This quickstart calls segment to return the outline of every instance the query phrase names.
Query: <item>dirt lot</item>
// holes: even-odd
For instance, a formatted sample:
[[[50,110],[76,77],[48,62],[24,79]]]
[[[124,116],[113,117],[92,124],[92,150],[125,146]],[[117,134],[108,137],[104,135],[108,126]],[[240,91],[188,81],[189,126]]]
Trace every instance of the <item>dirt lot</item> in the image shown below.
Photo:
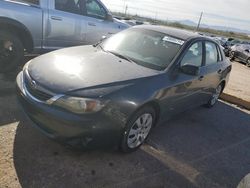
[[[242,99],[245,101],[248,101],[250,104],[250,68],[238,62],[233,62],[233,67],[229,82],[229,83],[224,92],[232,96],[237,96],[237,98]]]
[[[3,77],[5,85],[5,89],[0,90],[0,187],[22,187],[26,188],[33,187],[37,188],[44,187],[137,187],[187,187],[230,188],[236,187],[242,178],[250,172],[250,112],[239,108],[233,105],[220,101],[215,108],[211,109],[202,108],[202,107],[183,113],[166,122],[154,130],[147,143],[141,149],[134,153],[125,155],[118,152],[110,150],[100,151],[72,151],[48,139],[38,131],[32,127],[30,121],[26,119],[20,111],[16,100],[13,80],[15,75],[10,75],[7,77]]]

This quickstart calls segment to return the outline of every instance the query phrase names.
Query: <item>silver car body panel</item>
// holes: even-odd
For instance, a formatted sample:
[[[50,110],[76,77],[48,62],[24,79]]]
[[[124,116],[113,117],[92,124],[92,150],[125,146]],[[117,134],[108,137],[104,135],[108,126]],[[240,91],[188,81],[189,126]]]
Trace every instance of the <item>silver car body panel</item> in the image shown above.
[[[0,0],[0,18],[5,19],[12,20],[16,22],[21,23],[30,33],[32,37],[33,41],[34,48],[33,53],[37,53],[43,50],[52,50],[70,46],[83,45],[93,44],[101,40],[103,36],[109,37],[108,36],[118,32],[129,27],[129,26],[115,19],[111,21],[99,19],[82,15],[75,14],[58,10],[55,10],[55,0],[40,0],[40,5],[29,4],[25,3],[21,3],[16,1],[4,0]],[[104,9],[109,13],[106,7],[98,0],[97,0]]]

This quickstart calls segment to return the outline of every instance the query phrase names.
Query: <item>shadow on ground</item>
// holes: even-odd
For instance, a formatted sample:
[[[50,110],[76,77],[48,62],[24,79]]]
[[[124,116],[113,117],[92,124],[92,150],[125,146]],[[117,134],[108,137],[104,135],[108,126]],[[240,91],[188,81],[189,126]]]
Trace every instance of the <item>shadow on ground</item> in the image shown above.
[[[16,94],[15,95],[16,89],[16,77],[20,71],[21,71],[24,64],[30,60],[33,56],[29,57],[27,56],[17,69],[9,72],[4,73],[0,73],[0,126],[6,125],[14,122],[20,119],[20,115],[19,110],[17,107]]]
[[[22,116],[21,112],[20,114],[20,110],[18,107],[16,98],[15,91],[13,91],[9,93],[5,97],[1,97],[0,95],[0,127],[2,126],[6,126],[9,124],[19,121]]]
[[[30,122],[21,117],[16,133],[14,144],[14,163],[17,175],[22,187],[114,187],[213,187],[228,188],[236,186],[244,176],[250,172],[250,118],[249,114],[230,106],[225,103],[220,102],[214,109],[206,109],[201,107],[191,111],[183,113],[155,129],[150,136],[148,143],[135,153],[129,154],[122,154],[116,151],[98,151],[78,152],[70,150],[48,139],[30,125]]]
[[[21,71],[24,64],[30,60],[33,56],[29,57],[25,57],[22,63],[20,63],[20,66],[15,70],[10,71],[5,73],[0,73],[0,97],[4,97],[6,96],[13,95],[15,92],[15,83],[16,77],[20,71]]]

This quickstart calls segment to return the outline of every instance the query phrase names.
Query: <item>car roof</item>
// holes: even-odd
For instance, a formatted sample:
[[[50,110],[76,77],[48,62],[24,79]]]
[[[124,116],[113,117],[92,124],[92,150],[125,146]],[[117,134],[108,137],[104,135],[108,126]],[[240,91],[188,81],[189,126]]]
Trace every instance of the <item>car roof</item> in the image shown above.
[[[148,25],[141,25],[139,26],[134,26],[134,28],[138,28],[150,30],[159,32],[164,33],[167,35],[178,38],[179,39],[185,40],[185,41],[189,39],[190,38],[199,37],[203,37],[196,32],[189,31],[175,28],[166,26],[162,26]]]

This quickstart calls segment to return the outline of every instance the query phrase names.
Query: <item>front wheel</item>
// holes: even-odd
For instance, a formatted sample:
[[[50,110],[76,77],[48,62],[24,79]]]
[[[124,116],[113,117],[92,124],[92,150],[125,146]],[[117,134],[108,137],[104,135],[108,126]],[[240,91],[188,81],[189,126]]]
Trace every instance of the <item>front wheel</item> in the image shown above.
[[[206,107],[210,108],[214,106],[217,102],[219,98],[220,94],[221,95],[223,88],[221,83],[215,90],[215,91],[210,99],[206,105]]]
[[[19,63],[22,62],[24,55],[24,48],[22,43],[19,38],[15,35],[9,32],[4,31],[0,31],[0,73],[3,73],[14,69],[18,67]]]
[[[136,150],[144,143],[148,136],[151,130],[154,125],[156,120],[156,116],[155,111],[152,107],[148,106],[146,106],[141,109],[134,114],[132,118],[128,121],[127,125],[123,133],[122,138],[121,146],[120,147],[122,151],[126,153],[135,151]]]

